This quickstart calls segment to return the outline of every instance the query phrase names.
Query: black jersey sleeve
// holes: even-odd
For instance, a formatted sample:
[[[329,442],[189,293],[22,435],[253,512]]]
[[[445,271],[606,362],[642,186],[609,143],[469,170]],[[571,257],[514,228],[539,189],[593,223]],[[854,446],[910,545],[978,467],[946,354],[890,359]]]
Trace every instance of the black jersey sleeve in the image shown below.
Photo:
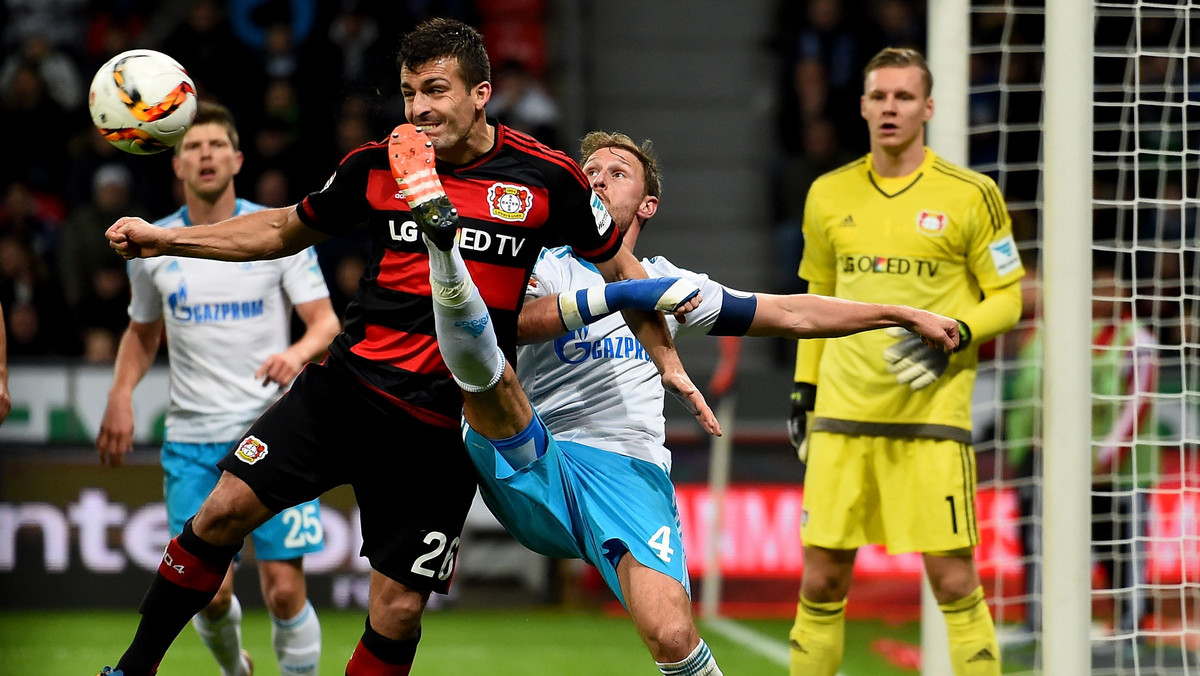
[[[302,199],[298,209],[299,218],[308,226],[334,237],[344,235],[366,220],[371,210],[368,195],[368,178],[373,159],[372,154],[379,151],[381,144],[370,143],[351,151],[341,162],[335,172],[321,189],[311,193]]]
[[[554,171],[552,176],[547,177],[554,197],[551,204],[551,222],[558,225],[557,229],[563,240],[581,257],[593,263],[607,261],[615,255],[621,246],[619,231],[608,217],[599,225],[591,207],[591,199],[597,199],[591,190],[585,176],[572,160],[568,166],[561,167],[561,171]]]

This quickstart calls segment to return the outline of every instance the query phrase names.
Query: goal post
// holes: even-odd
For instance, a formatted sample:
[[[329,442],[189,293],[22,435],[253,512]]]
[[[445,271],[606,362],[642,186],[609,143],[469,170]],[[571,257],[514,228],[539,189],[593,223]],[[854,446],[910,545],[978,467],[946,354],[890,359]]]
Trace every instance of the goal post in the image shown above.
[[[1020,527],[1024,578],[1037,581],[1026,590],[988,572],[989,601],[995,609],[1008,672],[1041,674],[1200,675],[1200,395],[1200,3],[1196,0],[971,0],[970,87],[969,166],[995,178],[1008,203],[1019,245],[1039,274],[1041,307],[1027,294],[1028,312],[1016,329],[996,339],[994,358],[981,363],[975,405],[980,459],[981,492],[1021,498],[1008,519],[980,524],[981,530]],[[948,91],[939,85],[942,113]]]
[[[1044,145],[1042,246],[1045,265],[1041,265],[1044,298],[1043,429],[1043,487],[1054,487],[1042,491],[1042,644],[1054,648],[1042,650],[1043,674],[1088,674],[1091,667],[1089,636],[1091,612],[1090,538],[1091,432],[1091,389],[1079,386],[1091,380],[1091,260],[1092,232],[1092,200],[1093,0],[1054,0],[1046,5],[1043,136]]]
[[[926,52],[927,62],[934,79],[935,113],[927,128],[927,142],[940,156],[965,167],[968,163],[968,112],[969,88],[968,57],[970,46],[970,0],[928,0],[927,34],[939,38],[929,40]],[[953,676],[945,621],[926,575],[921,576],[921,676]]]

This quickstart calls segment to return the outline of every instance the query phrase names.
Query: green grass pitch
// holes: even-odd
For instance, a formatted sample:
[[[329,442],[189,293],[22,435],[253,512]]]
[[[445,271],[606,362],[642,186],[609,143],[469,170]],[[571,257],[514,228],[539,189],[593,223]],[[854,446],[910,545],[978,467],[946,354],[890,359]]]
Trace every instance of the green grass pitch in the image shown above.
[[[452,608],[427,613],[413,676],[460,676],[466,674],[488,674],[494,676],[550,676],[562,674],[604,676],[658,673],[628,618],[591,611],[565,611],[553,609],[474,610]],[[131,637],[138,618],[135,612],[97,611],[0,611],[0,673],[24,676],[95,676],[100,667],[117,659]],[[701,630],[727,676],[787,674],[777,655],[785,653],[788,619],[737,621],[739,627],[753,631],[774,648],[774,657],[701,624]],[[916,642],[916,625],[889,626],[880,622],[851,622],[847,626],[846,658],[841,672],[845,676],[910,676],[918,672],[894,668],[870,647],[880,637]],[[340,676],[363,628],[364,610],[319,610],[323,633],[322,675]],[[175,643],[159,669],[162,676],[216,676],[216,664],[189,626]],[[255,658],[257,676],[271,676],[278,672],[270,641],[269,623],[264,610],[247,611],[243,626],[245,644]]]

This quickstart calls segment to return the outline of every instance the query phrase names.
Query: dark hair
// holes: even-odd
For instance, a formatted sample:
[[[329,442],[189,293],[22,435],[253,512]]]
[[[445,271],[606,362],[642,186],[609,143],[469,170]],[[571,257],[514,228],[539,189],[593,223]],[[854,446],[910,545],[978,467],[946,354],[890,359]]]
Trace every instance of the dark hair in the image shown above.
[[[877,69],[887,67],[905,67],[914,66],[920,69],[925,87],[925,97],[931,96],[933,81],[933,77],[924,57],[919,51],[911,48],[905,48],[887,47],[880,51],[868,62],[863,71],[864,81],[871,72]]]
[[[473,27],[456,20],[438,17],[424,21],[402,39],[397,60],[397,68],[413,70],[439,57],[454,57],[458,64],[459,72],[467,87],[472,87],[491,79],[490,63],[482,37]]]
[[[652,142],[647,139],[638,144],[628,135],[618,132],[591,131],[581,140],[581,157],[584,164],[597,151],[606,148],[615,148],[624,150],[634,155],[643,167],[645,194],[657,197],[661,196],[662,182],[661,170]]]
[[[195,116],[192,122],[192,126],[203,124],[218,124],[226,129],[232,148],[236,151],[240,151],[240,139],[231,112],[223,105],[207,101],[199,101]],[[176,145],[177,152],[182,145]]]

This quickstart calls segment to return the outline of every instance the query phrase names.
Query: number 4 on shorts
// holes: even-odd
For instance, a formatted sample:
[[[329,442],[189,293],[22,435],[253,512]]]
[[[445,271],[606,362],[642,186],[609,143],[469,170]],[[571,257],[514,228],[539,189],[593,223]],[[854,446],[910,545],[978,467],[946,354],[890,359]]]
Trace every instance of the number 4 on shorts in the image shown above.
[[[664,525],[648,540],[648,544],[656,553],[659,558],[665,562],[670,562],[672,556],[675,552],[670,546],[671,532],[669,526]]]

